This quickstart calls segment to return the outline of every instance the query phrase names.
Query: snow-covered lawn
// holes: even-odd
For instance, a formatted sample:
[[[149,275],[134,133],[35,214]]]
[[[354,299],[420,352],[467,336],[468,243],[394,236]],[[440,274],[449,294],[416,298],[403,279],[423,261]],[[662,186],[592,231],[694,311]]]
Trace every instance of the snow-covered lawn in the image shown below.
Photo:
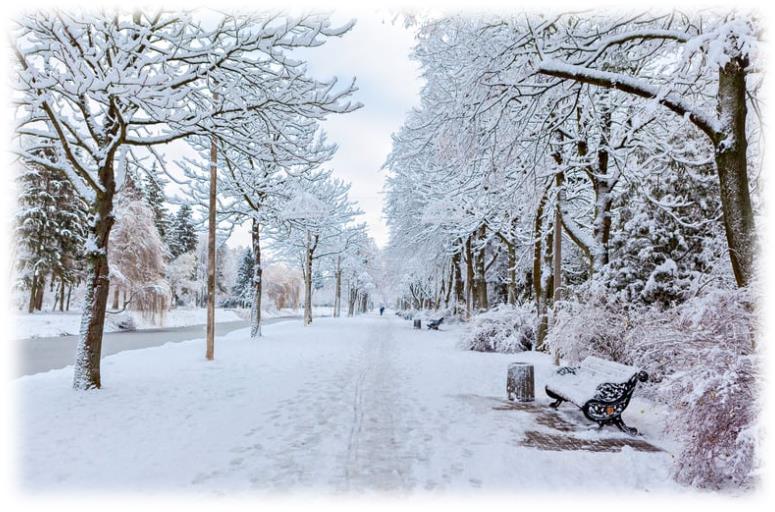
[[[626,447],[614,452],[548,451],[523,445],[528,432],[551,435],[560,434],[588,440],[627,438],[614,429],[596,430],[571,406],[561,407],[560,417],[577,425],[575,433],[561,432],[536,421],[536,414],[509,408],[504,396],[507,364],[518,359],[535,363],[538,407],[549,404],[542,385],[552,370],[550,358],[534,353],[511,355],[460,351],[455,326],[440,332],[412,330],[410,323],[388,314],[336,319],[318,319],[306,329],[297,320],[266,326],[264,339],[250,343],[245,329],[217,339],[215,362],[204,361],[204,343],[200,340],[120,353],[103,360],[103,390],[77,393],[71,389],[72,370],[64,369],[18,379],[11,384],[17,400],[18,477],[25,491],[113,490],[163,493],[185,491],[209,494],[276,491],[307,493],[371,490],[429,492],[469,490],[473,492],[549,491],[559,489],[660,491],[676,489],[670,477],[670,444],[660,438],[662,417],[645,401],[636,399],[625,414],[628,423],[641,429],[645,440],[668,451],[649,453]]]
[[[30,314],[20,313],[13,315],[13,338],[22,339],[79,334],[81,318],[81,312],[76,310],[68,312],[42,312]],[[132,314],[137,329],[165,327],[177,327],[202,324],[206,323],[206,308],[177,308],[165,313],[162,326],[155,324],[149,320],[144,319],[138,314]],[[242,320],[234,311],[218,308],[216,312],[217,322],[237,321]],[[119,330],[110,314],[106,317],[105,332],[114,332]],[[121,318],[127,318],[123,314]]]

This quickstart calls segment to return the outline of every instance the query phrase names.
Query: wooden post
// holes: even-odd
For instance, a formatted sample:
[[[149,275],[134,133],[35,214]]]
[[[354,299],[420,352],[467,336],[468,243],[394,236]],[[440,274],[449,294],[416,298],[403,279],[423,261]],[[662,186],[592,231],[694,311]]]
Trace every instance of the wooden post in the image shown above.
[[[507,381],[507,396],[510,401],[529,402],[534,401],[534,369],[532,364],[521,362],[510,363],[508,368]]]
[[[216,209],[217,165],[217,147],[215,134],[211,135],[210,162],[210,181],[209,200],[208,223],[208,257],[207,280],[207,324],[206,347],[206,360],[214,360],[215,313],[216,263]]]

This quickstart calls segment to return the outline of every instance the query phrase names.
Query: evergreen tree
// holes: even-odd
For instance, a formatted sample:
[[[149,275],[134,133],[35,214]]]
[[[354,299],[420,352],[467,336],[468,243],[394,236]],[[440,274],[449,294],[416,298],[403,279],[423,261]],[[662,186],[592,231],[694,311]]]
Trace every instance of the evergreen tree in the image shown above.
[[[242,259],[237,275],[235,284],[232,290],[232,294],[236,302],[243,307],[250,307],[253,299],[253,280],[255,260],[251,249],[247,248]]]
[[[18,179],[20,195],[15,221],[15,239],[17,246],[17,287],[30,291],[28,312],[41,309],[46,277],[51,276],[52,288],[57,281],[58,301],[62,310],[65,289],[78,281],[81,273],[81,256],[84,246],[87,211],[85,204],[75,193],[72,186],[63,174],[42,166],[32,164],[23,167]]]
[[[168,245],[173,258],[181,254],[192,251],[196,248],[197,242],[197,236],[193,220],[192,210],[190,205],[183,205],[176,213],[169,232],[168,241]]]
[[[229,257],[228,248],[225,243],[221,243],[217,246],[216,267],[216,284],[217,292],[223,293],[227,293],[225,266]]]
[[[155,172],[151,174],[145,174],[143,182],[144,184],[143,194],[146,201],[153,211],[154,217],[154,222],[161,237],[165,241],[170,228],[170,215],[165,205],[166,199],[163,189],[164,184],[159,176]]]
[[[683,301],[697,278],[711,273],[712,267],[724,257],[723,234],[716,220],[720,215],[721,206],[718,197],[718,185],[710,168],[688,168],[674,162],[666,172],[645,176],[640,183],[634,183],[623,192],[615,204],[619,227],[612,236],[610,245],[612,260],[603,270],[603,281],[626,302],[633,304],[656,304],[667,307]]]

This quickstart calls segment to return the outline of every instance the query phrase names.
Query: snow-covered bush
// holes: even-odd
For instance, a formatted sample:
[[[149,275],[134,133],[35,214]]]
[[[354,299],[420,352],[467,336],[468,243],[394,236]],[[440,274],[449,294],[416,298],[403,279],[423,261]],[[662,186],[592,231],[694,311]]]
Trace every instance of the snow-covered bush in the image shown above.
[[[135,331],[137,328],[136,322],[131,312],[123,312],[119,314],[107,314],[106,324],[113,329],[111,330],[130,331]]]
[[[530,350],[535,344],[535,331],[537,316],[535,311],[530,305],[519,305],[513,306],[503,304],[487,312],[475,316],[463,334],[461,340],[461,345],[464,349],[485,352],[503,352],[510,353]]]
[[[555,310],[555,316],[545,340],[546,347],[553,353],[558,350],[561,359],[570,364],[578,363],[586,357],[592,355],[615,361],[626,360],[624,337],[629,324],[628,311],[620,302],[606,294],[606,289],[599,287],[590,287],[583,297],[559,302]]]
[[[647,392],[655,399],[668,405],[675,415],[667,427],[685,446],[676,461],[675,477],[680,482],[698,487],[717,489],[749,487],[753,485],[757,439],[758,391],[757,387],[759,362],[755,349],[755,307],[749,289],[736,290],[712,290],[669,311],[649,310],[640,315],[626,337],[627,357],[634,364],[646,370],[651,377]]]
[[[575,364],[591,354],[636,366],[649,373],[649,381],[638,393],[668,406],[671,416],[666,428],[683,446],[675,461],[675,477],[678,482],[697,487],[717,489],[752,487],[756,464],[758,397],[757,380],[759,361],[755,349],[756,312],[752,292],[747,289],[705,289],[703,293],[671,309],[662,309],[659,305],[635,307],[605,295],[605,288],[589,286],[583,295],[564,302],[559,307],[546,339],[551,350],[559,350],[563,363]]]

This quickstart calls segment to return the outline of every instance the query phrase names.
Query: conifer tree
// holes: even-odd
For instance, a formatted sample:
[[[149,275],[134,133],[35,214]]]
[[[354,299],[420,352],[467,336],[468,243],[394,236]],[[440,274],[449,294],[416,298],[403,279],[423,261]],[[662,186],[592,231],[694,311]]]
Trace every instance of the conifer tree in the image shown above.
[[[169,232],[168,245],[173,258],[181,254],[193,251],[196,247],[198,239],[192,216],[192,209],[190,205],[182,205],[175,215]]]
[[[158,173],[154,172],[153,174],[145,174],[143,182],[143,193],[146,201],[152,210],[154,215],[154,222],[161,237],[165,241],[170,228],[170,215],[165,204],[166,198],[163,188],[164,184],[161,177]]]
[[[18,249],[17,271],[18,269],[17,286],[24,290],[29,290],[28,312],[41,310],[46,278],[50,276],[52,287],[56,286],[57,297],[55,303],[59,303],[60,310],[64,309],[65,289],[76,283],[80,276],[81,267],[80,262],[85,236],[86,206],[76,194],[63,173],[41,166],[31,164],[23,167],[18,179],[21,195],[15,221],[15,238]]]
[[[232,290],[233,297],[241,307],[248,307],[252,304],[253,298],[253,280],[255,260],[251,249],[247,248],[244,253],[237,275],[235,284]]]

